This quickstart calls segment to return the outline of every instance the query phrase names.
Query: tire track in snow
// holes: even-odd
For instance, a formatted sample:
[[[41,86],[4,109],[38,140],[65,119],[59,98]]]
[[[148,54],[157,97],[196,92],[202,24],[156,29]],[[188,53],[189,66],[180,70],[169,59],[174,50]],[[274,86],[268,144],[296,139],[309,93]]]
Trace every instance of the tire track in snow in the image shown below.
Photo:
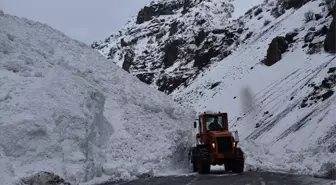
[[[295,109],[298,104],[300,103],[303,98],[299,99],[301,100],[298,100],[289,107],[284,110],[280,113],[267,124],[257,129],[245,138],[248,140],[249,139],[255,140],[256,139],[264,133],[270,130],[282,119],[294,109]],[[336,57],[333,57],[332,59],[326,62],[325,62],[318,67],[309,74],[304,77],[304,78],[299,80],[298,82],[302,82],[302,85],[299,86],[296,91],[298,91],[302,89],[310,82],[324,69],[333,61]],[[282,98],[281,96],[277,96],[271,101],[275,101],[275,99]],[[309,78],[303,82],[302,81],[303,79],[307,79],[305,78]],[[288,79],[288,77],[285,77],[285,79]],[[282,81],[283,83],[283,80],[281,80],[280,85]],[[290,74],[294,74],[296,73],[292,73]],[[256,105],[259,106],[260,104]],[[261,122],[263,122],[262,119]]]

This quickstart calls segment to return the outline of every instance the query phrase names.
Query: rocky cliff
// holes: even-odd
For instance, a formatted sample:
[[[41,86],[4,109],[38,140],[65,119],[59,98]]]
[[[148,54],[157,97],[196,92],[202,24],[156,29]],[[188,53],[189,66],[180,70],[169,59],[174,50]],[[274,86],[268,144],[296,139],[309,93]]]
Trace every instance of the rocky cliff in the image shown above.
[[[126,24],[124,28],[120,30],[118,34],[114,34],[103,41],[93,43],[91,46],[99,51],[108,58],[115,62],[125,70],[136,76],[142,81],[153,86],[161,91],[169,94],[180,86],[186,85],[193,79],[203,70],[211,64],[224,58],[230,54],[232,49],[238,44],[237,39],[248,30],[241,21],[228,21],[234,8],[230,1],[222,0],[174,0],[172,1],[154,1],[149,5],[141,9],[136,16]]]
[[[156,0],[143,8],[117,33],[110,36],[103,41],[93,42],[92,47],[130,73],[136,76],[142,81],[163,92],[170,94],[178,88],[183,88],[187,86],[200,74],[213,64],[224,59],[235,51],[239,45],[245,45],[252,43],[270,30],[275,29],[277,22],[281,21],[285,12],[298,10],[310,0],[293,0],[285,1],[281,0],[265,1],[261,4],[253,7],[237,19],[232,19],[231,15],[237,7],[233,6],[234,0]],[[302,19],[307,22],[306,26],[312,25],[307,33],[305,28],[290,31],[274,39],[272,43],[265,43],[265,45],[271,44],[269,50],[264,53],[265,59],[257,59],[270,66],[282,59],[281,55],[295,46],[299,33],[305,34],[304,39],[306,44],[302,47],[310,54],[318,53],[323,47],[333,52],[332,29],[329,29],[329,39],[326,39],[330,22],[333,0],[325,0],[317,6],[325,8],[325,12],[330,12],[325,16],[308,10]],[[315,26],[308,22],[317,22]],[[328,40],[323,44],[323,39]]]

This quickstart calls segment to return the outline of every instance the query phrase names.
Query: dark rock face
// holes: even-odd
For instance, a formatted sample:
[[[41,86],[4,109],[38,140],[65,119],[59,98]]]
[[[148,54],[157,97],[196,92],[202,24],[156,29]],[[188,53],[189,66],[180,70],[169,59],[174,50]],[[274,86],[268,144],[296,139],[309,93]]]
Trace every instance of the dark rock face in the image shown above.
[[[173,35],[178,32],[178,21],[177,23],[176,21],[172,23],[170,29],[170,36]]]
[[[272,7],[271,14],[271,15],[275,17],[276,18],[277,18],[284,14],[285,12],[284,8],[282,8],[282,6],[280,4],[281,1],[278,1],[276,6],[273,8]]]
[[[319,19],[323,18],[323,16],[319,14],[315,14],[315,20],[319,20]]]
[[[140,10],[137,16],[136,24],[141,24],[147,21],[152,20],[153,17],[161,15],[170,15],[174,13],[174,10],[178,9],[184,5],[177,2],[173,2],[170,6],[166,6],[166,4],[157,4],[149,6],[145,6],[144,8]]]
[[[323,27],[317,30],[315,27],[311,27],[303,38],[305,43],[302,48],[307,48],[307,49],[306,53],[312,55],[310,54],[315,54],[321,52],[323,46],[328,49],[333,47],[332,44],[334,43],[336,43],[331,41],[326,38],[324,42],[324,43],[318,40],[322,40],[321,39],[317,37],[321,37],[324,36],[328,34],[329,30],[327,27],[328,26],[323,26]],[[332,37],[335,35],[330,34],[330,37]],[[327,42],[328,40],[329,42],[329,43]],[[326,48],[325,50],[327,51]]]
[[[311,0],[286,0],[288,1],[283,1],[283,5],[285,9],[288,9],[293,8],[297,9],[304,5],[305,4]]]
[[[156,16],[155,10],[153,10],[153,8],[145,6],[144,8],[140,10],[138,14],[136,23],[139,24],[143,23],[143,22],[151,20],[151,19],[155,14]]]
[[[285,40],[286,40],[288,44],[293,43],[295,42],[294,37],[296,37],[299,33],[294,31],[294,32],[287,33],[285,36]]]
[[[264,59],[264,63],[266,66],[270,66],[274,64],[280,60],[281,60],[281,55],[286,51],[288,47],[288,43],[286,41],[284,37],[278,37],[274,38],[269,46],[268,50],[267,51],[267,55],[265,61]]]
[[[254,16],[258,16],[261,12],[262,14],[263,9],[262,11],[262,8],[258,8],[254,13]]]
[[[333,67],[329,68],[327,73],[330,74],[328,73],[332,73],[336,72],[336,67]]]
[[[335,53],[336,53],[336,25],[335,18],[334,16],[332,23],[331,23],[327,33],[327,35],[324,42],[324,49],[326,52]]]
[[[167,68],[173,65],[176,60],[178,57],[178,46],[180,43],[180,42],[176,40],[172,42],[167,44],[164,49],[164,53],[165,53],[163,61],[165,67]]]
[[[309,32],[305,35],[304,40],[304,42],[307,43],[312,42],[315,36],[315,33],[313,32]]]
[[[335,87],[336,85],[336,78],[335,67],[331,67],[333,68],[329,68],[327,74],[330,74],[326,77],[325,77],[319,85],[314,84],[316,83],[307,84],[307,86],[313,88],[313,91],[306,97],[302,100],[301,105],[300,107],[303,108],[312,106],[312,105],[322,101],[322,102],[328,99],[335,94],[334,93],[333,87]]]
[[[133,62],[135,54],[132,50],[127,50],[126,55],[125,53],[124,61],[122,67],[125,71],[129,72],[129,70]]]
[[[196,47],[197,46],[199,46],[205,39],[208,35],[208,33],[207,33],[203,30],[201,30],[195,38]]]
[[[308,45],[308,49],[306,53],[308,54],[312,54],[319,53],[321,50],[323,43],[321,42],[317,42],[315,43],[311,43]]]
[[[174,14],[174,11],[179,10],[177,9],[183,8],[183,12],[186,13],[191,6],[193,5],[191,0],[179,1],[178,1],[172,0],[174,1],[169,1],[156,4],[153,4],[149,6],[146,6],[138,12],[137,18],[136,20],[136,24],[141,24],[147,21],[149,21],[153,19],[153,17],[156,17],[162,15],[170,15]],[[200,0],[199,3],[203,1],[204,0]]]
[[[156,84],[159,88],[158,90],[163,92],[167,94],[169,94],[179,86],[184,83],[186,82],[187,78],[184,78],[183,76],[169,77],[165,76],[167,75],[163,75],[156,83]]]
[[[327,34],[329,29],[325,26],[324,25],[321,29],[316,32],[316,35],[319,36],[323,36]]]
[[[135,76],[143,82],[149,85],[153,83],[153,79],[155,74],[153,73],[145,73],[141,74],[138,74]]]
[[[200,69],[206,66],[210,63],[210,59],[219,55],[219,51],[212,48],[209,48],[211,49],[207,52],[202,53],[199,49],[196,53],[194,65],[194,67],[198,67],[196,68]]]
[[[116,54],[117,50],[117,48],[112,47],[109,52],[108,55],[107,59],[108,58],[109,59],[113,59],[115,54]]]

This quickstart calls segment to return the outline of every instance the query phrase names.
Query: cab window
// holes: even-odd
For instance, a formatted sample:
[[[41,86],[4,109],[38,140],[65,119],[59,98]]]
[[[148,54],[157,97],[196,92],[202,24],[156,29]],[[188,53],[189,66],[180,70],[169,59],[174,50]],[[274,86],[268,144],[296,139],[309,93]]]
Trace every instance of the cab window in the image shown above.
[[[207,130],[210,131],[214,131],[227,130],[226,125],[225,126],[226,121],[225,117],[221,115],[222,116],[212,116],[208,115],[207,117],[206,115],[206,122]]]

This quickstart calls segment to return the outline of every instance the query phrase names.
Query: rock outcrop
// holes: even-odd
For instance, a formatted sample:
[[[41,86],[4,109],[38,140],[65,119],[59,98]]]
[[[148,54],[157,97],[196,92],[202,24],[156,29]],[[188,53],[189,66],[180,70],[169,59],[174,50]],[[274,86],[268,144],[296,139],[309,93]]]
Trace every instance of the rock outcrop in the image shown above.
[[[324,48],[326,52],[335,53],[336,53],[336,24],[335,17],[334,17],[332,22],[331,23],[327,33],[327,35],[324,42]]]
[[[157,3],[153,3],[149,6],[146,6],[139,11],[137,16],[136,23],[137,24],[141,24],[147,21],[149,21],[153,19],[154,17],[162,15],[169,15],[174,14],[175,10],[179,9],[183,7],[188,7],[188,2],[191,0],[183,1],[179,1],[173,0],[175,1]]]
[[[59,176],[53,173],[49,172],[47,172],[43,171],[29,177],[24,178],[20,180],[23,184],[28,185],[72,185],[68,182],[67,182]]]
[[[281,55],[286,51],[288,47],[288,43],[286,42],[285,37],[277,36],[279,37],[274,38],[270,44],[268,49],[267,51],[267,55],[265,61],[264,59],[264,64],[267,66],[271,66],[280,60],[281,60]]]

